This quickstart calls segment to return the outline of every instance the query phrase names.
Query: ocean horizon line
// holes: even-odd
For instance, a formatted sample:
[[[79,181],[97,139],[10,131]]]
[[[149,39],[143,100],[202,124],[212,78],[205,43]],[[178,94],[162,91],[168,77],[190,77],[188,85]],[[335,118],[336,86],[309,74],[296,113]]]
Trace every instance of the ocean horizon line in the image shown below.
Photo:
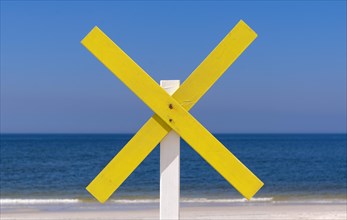
[[[273,132],[248,132],[250,133],[242,132],[210,132],[214,135],[347,135],[347,132],[282,132],[277,132],[279,133]],[[80,132],[82,133],[66,132],[68,133],[62,132],[54,132],[50,133],[50,132],[45,133],[35,132],[4,132],[0,132],[0,135],[134,135],[137,133],[135,132],[133,133],[129,132],[120,132],[114,133],[102,132],[86,133]]]

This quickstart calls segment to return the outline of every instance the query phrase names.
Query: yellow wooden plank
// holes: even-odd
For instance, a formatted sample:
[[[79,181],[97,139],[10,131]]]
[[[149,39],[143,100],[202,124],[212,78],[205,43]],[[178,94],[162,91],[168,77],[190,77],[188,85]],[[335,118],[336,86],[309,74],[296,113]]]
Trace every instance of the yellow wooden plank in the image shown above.
[[[171,128],[164,123],[157,115],[154,115],[135,135],[124,147],[107,165],[94,179],[88,186],[87,189],[95,198],[102,202],[106,201],[112,194],[148,155],[159,143],[165,136]],[[255,32],[242,21],[240,21],[206,58],[193,72],[175,94],[175,97],[185,109],[189,110],[198,100],[215,82],[224,72],[250,44],[257,36]],[[199,86],[199,81],[205,81],[205,87]]]
[[[91,52],[140,98],[167,124],[178,133],[189,144],[230,183],[243,195],[248,199],[254,195],[261,187],[264,184],[251,172],[212,135],[194,118],[173,98],[171,97],[148,75],[129,57],[100,30],[96,27],[83,39],[82,44],[88,48]],[[204,82],[200,82],[201,86],[205,86]]]
[[[191,74],[184,82],[177,91],[173,94],[173,98],[177,100],[185,109],[190,110],[191,108],[209,89],[222,75],[230,66],[243,52],[255,39],[257,35],[244,21],[240,20],[237,24],[225,37],[219,44]]]
[[[93,180],[86,188],[99,202],[104,203],[135,169],[139,165],[167,134],[172,129],[156,115],[153,115],[143,126],[127,144],[122,149]]]

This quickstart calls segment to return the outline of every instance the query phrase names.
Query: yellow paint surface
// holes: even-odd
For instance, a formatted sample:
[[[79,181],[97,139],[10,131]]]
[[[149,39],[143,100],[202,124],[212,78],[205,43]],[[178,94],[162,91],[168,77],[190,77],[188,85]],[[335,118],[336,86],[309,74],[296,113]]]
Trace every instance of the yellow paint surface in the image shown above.
[[[248,46],[257,36],[242,20],[237,25],[210,54],[182,85],[176,93],[171,97],[129,57],[100,30],[96,26],[81,43],[118,77],[157,114],[152,117],[89,185],[86,189],[101,202],[105,202],[172,128],[189,144],[230,183],[242,194],[249,199],[260,189],[263,183],[256,177],[232,154],[195,119],[187,112],[201,97]],[[173,105],[173,109],[168,108],[169,103]]]

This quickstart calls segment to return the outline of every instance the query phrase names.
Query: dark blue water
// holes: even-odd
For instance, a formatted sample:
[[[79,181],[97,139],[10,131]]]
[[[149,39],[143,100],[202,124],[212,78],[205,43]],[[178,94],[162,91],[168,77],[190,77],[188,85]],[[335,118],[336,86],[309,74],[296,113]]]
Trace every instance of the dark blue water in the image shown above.
[[[1,161],[0,172],[1,198],[72,198],[87,199],[92,198],[85,189],[88,184],[127,142],[133,135],[119,135],[1,135]],[[215,136],[266,184],[255,197],[271,197],[279,200],[293,197],[298,198],[346,198],[347,167],[346,154],[346,134],[288,135],[236,135],[223,134]],[[243,198],[230,185],[191,148],[182,140],[181,147],[181,196],[188,198]],[[114,199],[119,198],[134,199],[159,197],[159,148],[156,148],[150,155],[123,184],[113,196]]]

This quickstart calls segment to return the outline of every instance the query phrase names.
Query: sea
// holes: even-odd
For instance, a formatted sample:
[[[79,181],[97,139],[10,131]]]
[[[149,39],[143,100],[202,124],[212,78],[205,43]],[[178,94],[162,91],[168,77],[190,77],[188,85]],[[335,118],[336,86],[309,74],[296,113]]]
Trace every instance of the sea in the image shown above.
[[[181,139],[181,165],[180,170],[181,204],[216,204],[220,203],[241,204],[276,203],[347,203],[347,134],[215,134],[216,138],[222,142],[231,152],[262,180],[265,184],[251,201],[246,201],[237,191],[185,142]],[[1,188],[0,201],[2,208],[19,205],[42,204],[97,204],[96,200],[84,189],[103,168],[121,149],[132,138],[133,134],[1,134],[1,143],[0,184]],[[159,160],[160,150],[158,146],[128,178],[106,203],[109,204],[127,204],[134,203],[143,204],[159,202]]]

